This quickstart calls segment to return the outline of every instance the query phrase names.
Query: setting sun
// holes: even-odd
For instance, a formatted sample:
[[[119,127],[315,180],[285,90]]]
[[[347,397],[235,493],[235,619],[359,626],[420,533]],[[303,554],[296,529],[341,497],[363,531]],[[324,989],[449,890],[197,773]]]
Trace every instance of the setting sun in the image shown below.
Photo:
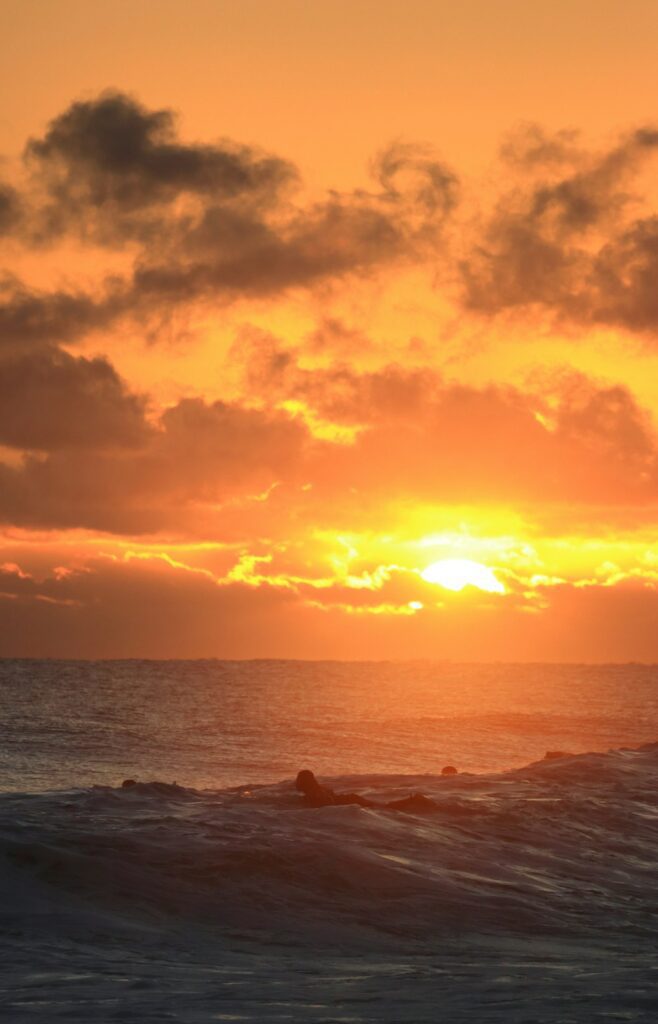
[[[435,1020],[439,1000],[454,1023],[658,1021],[656,989],[658,814],[658,0],[131,0],[0,0],[0,654],[0,914],[12,919],[0,941],[2,1002],[15,1024],[62,1020],[246,1020],[295,1024],[352,1019],[378,1024]]]
[[[435,562],[428,566],[421,574],[422,578],[427,582],[436,584],[453,591],[460,591],[469,585],[488,592],[504,593],[505,589],[492,570],[488,567],[475,561],[467,559],[447,559]]]
[[[653,186],[658,154],[654,90],[658,4],[634,0],[642,12],[634,30],[625,4],[607,28],[598,3],[539,4],[381,0],[374,35],[370,1],[136,0],[129,17],[115,1],[4,0],[11,13],[0,80],[11,107],[0,119],[0,585],[0,655],[35,658],[470,659],[478,635],[478,658],[515,661],[657,661],[658,569],[655,515],[658,496],[658,196]],[[63,37],[58,9],[85,10]],[[498,8],[507,6],[516,31],[510,35]],[[545,65],[527,62],[533,40]],[[602,84],[594,97],[581,74]]]

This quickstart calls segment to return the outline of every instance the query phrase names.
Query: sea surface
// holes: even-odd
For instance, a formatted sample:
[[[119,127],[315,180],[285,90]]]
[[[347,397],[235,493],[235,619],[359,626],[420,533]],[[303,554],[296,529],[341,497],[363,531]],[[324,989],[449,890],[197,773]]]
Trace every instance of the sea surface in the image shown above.
[[[160,1022],[166,1021],[453,1022],[536,1024],[658,1020],[658,666],[461,665],[445,663],[54,661],[0,661],[0,1019],[11,1021]],[[426,815],[348,805],[313,809],[302,806],[291,782],[299,768],[313,768],[324,783],[383,802],[421,791],[436,802]],[[458,775],[441,776],[446,764],[457,766]]]

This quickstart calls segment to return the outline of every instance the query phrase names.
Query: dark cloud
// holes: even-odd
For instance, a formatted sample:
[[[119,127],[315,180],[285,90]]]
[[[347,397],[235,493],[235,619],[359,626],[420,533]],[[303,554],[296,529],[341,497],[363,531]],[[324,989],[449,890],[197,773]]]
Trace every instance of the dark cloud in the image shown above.
[[[167,410],[153,430],[144,429],[130,395],[120,399],[110,370],[99,360],[100,365],[74,367],[84,392],[92,375],[105,376],[106,402],[93,412],[87,407],[91,429],[106,429],[105,448],[99,438],[94,448],[85,448],[80,442],[84,420],[72,428],[76,443],[60,428],[60,445],[46,455],[27,454],[20,465],[0,465],[0,520],[31,527],[56,528],[93,528],[122,534],[191,529],[200,506],[227,501],[235,495],[255,493],[273,484],[281,476],[294,477],[295,466],[300,462],[309,436],[304,426],[284,412],[257,411],[219,402],[209,404],[195,399],[184,400]],[[110,428],[132,426],[142,444],[121,450],[107,443]],[[64,368],[71,375],[72,366]]]
[[[272,586],[252,587],[237,581],[219,585],[206,573],[182,570],[161,559],[123,561],[115,558],[94,558],[76,571],[56,571],[41,578],[21,578],[17,565],[0,571],[0,651],[4,654],[54,657],[74,652],[76,657],[212,657],[220,650],[227,657],[265,653],[283,656],[288,642],[287,608],[296,601],[294,593]],[[262,643],[262,648],[254,648],[254,642]]]
[[[174,521],[170,492],[161,486],[156,494],[152,478],[147,479],[142,473],[142,462],[137,456],[122,458],[114,454],[77,449],[70,449],[51,453],[44,457],[26,454],[21,465],[0,464],[0,522],[30,529],[89,529],[118,534],[137,534],[155,532],[164,525],[172,526]],[[186,522],[179,507],[177,514],[182,526]]]
[[[637,201],[631,189],[633,177],[658,146],[658,131],[646,127],[634,132],[601,156],[566,149],[562,137],[552,140],[533,129],[525,140],[525,151],[518,137],[512,147],[511,159],[541,175],[528,188],[521,185],[501,201],[470,255],[462,263],[465,305],[470,309],[489,314],[536,305],[566,321],[582,325],[614,325],[637,331],[653,331],[658,325],[658,305],[654,297],[657,263],[658,217],[631,218],[629,212]],[[562,156],[573,163],[566,174],[554,174],[562,166]]]
[[[270,191],[294,173],[288,163],[277,158],[260,156],[248,147],[182,144],[176,136],[174,114],[169,110],[150,111],[126,94],[107,92],[94,101],[75,103],[52,121],[45,135],[28,143],[26,155],[47,178],[61,170],[65,179],[62,185],[81,181],[90,202],[97,205],[109,200],[131,207],[140,207],[185,191],[229,196],[266,189]]]
[[[573,130],[549,134],[536,124],[521,126],[502,145],[505,189],[491,214],[456,239],[443,230],[458,204],[460,186],[453,172],[428,149],[400,141],[388,146],[372,163],[373,188],[330,193],[315,202],[292,201],[297,172],[288,161],[227,140],[208,145],[181,141],[172,110],[149,110],[127,94],[109,91],[94,99],[75,102],[52,121],[41,137],[30,139],[25,152],[30,181],[21,194],[8,186],[0,186],[0,233],[14,233],[29,246],[68,235],[115,250],[129,244],[133,264],[123,279],[108,279],[95,295],[61,289],[42,294],[13,283],[0,298],[0,339],[16,344],[72,341],[126,316],[162,322],[176,307],[199,303],[214,307],[246,297],[271,298],[292,289],[336,285],[353,275],[369,277],[395,264],[430,263],[443,281],[448,263],[458,264],[464,307],[487,317],[507,310],[538,311],[579,326],[611,325],[650,335],[658,325],[654,283],[658,269],[658,217],[637,214],[636,175],[658,147],[658,130],[648,126],[634,130],[604,152],[587,151]]]
[[[52,121],[43,137],[30,140],[24,152],[31,179],[23,197],[29,212],[20,223],[20,238],[30,247],[71,234],[84,242],[119,249],[129,242],[135,265],[122,281],[108,281],[97,297],[59,292],[38,295],[16,286],[0,312],[0,329],[5,336],[70,340],[125,313],[160,315],[172,306],[198,301],[215,304],[246,296],[272,296],[293,288],[340,280],[349,274],[367,275],[396,261],[425,258],[436,253],[444,223],[458,201],[455,175],[426,149],[398,142],[381,152],[373,164],[374,189],[329,193],[321,201],[293,204],[290,189],[298,174],[289,162],[228,141],[209,145],[183,143],[177,136],[172,111],[149,110],[124,93],[105,93],[95,100],[76,102]]]
[[[97,296],[64,292],[39,293],[12,282],[6,285],[4,300],[0,306],[0,337],[9,342],[26,343],[75,339],[92,330],[107,327],[119,316],[158,317],[178,306],[198,302],[215,305],[246,297],[274,297],[292,288],[308,288],[328,282],[337,282],[350,275],[368,275],[396,261],[419,255],[441,229],[434,212],[418,219],[405,209],[405,198],[387,194],[372,197],[363,195],[335,196],[302,210],[290,211],[286,219],[269,223],[254,212],[210,206],[194,221],[159,220],[157,241],[144,247],[129,278],[108,280]]]
[[[506,661],[600,661],[657,660],[658,591],[653,579],[627,579],[612,585],[562,585],[541,587],[542,614],[527,614],[530,607],[515,596],[449,595],[416,579],[419,589],[414,589],[412,573],[385,583],[382,595],[395,603],[420,596],[427,602],[419,615],[376,614],[377,593],[337,587],[329,590],[325,604],[323,589],[262,582],[257,586],[231,580],[217,581],[211,574],[177,565],[158,557],[92,557],[68,569],[59,562],[54,570],[35,577],[13,564],[0,567],[0,652],[4,656],[59,657],[225,657],[373,658],[398,658],[401,650],[414,650],[414,657],[444,657],[468,661],[473,655],[473,637],[488,658]]]
[[[209,404],[199,399],[185,399],[166,411],[162,417],[159,441],[151,456],[155,467],[165,466],[191,497],[216,499],[228,485],[248,481],[249,486],[266,486],[279,474],[289,473],[298,460],[307,436],[306,428],[284,412],[251,409],[218,401]]]
[[[107,447],[134,447],[144,442],[149,433],[144,418],[144,400],[130,393],[111,365],[103,358],[76,358],[60,350],[50,348],[15,357],[0,358],[0,444],[24,449],[51,450],[73,447],[100,449]]]
[[[369,206],[348,206],[334,200],[296,215],[288,224],[274,228],[255,220],[249,220],[216,210],[208,211],[202,225],[171,248],[171,258],[164,261],[153,254],[141,259],[130,285],[134,306],[155,307],[194,301],[225,303],[244,296],[261,297],[276,296],[291,288],[307,287],[355,273],[363,274],[400,256],[405,250],[405,238],[391,219],[382,212]]]
[[[18,192],[10,186],[0,183],[0,237],[13,231],[17,226],[20,220],[21,214],[21,202]]]
[[[390,202],[405,202],[432,218],[438,216],[443,219],[457,204],[459,185],[456,175],[426,147],[399,141],[391,144],[379,154],[373,164],[374,175],[383,190],[383,194]]]
[[[339,363],[307,370],[270,335],[251,331],[240,340],[248,404],[185,399],[165,411],[153,426],[145,425],[142,400],[128,392],[106,360],[91,360],[49,351],[0,363],[0,393],[5,411],[0,417],[0,442],[31,451],[20,464],[0,467],[0,519],[32,527],[84,527],[126,533],[207,530],[214,539],[222,536],[225,503],[250,500],[277,484],[277,494],[241,527],[270,535],[285,529],[292,512],[302,520],[349,523],[350,518],[380,520],[383,507],[408,502],[456,505],[480,503],[588,506],[604,511],[621,503],[641,518],[658,501],[658,442],[649,416],[624,387],[604,385],[572,373],[554,374],[527,391],[499,386],[477,388],[446,381],[428,367],[405,368],[394,364],[365,373]],[[317,437],[307,424],[325,424]],[[341,430],[353,430],[350,441]],[[232,521],[233,536],[241,525]]]
[[[167,240],[161,240],[157,250],[145,250],[138,263],[132,285],[135,301],[150,304],[199,300],[227,301],[246,295],[259,297],[274,295],[296,287],[310,287],[317,283],[339,281],[349,275],[367,275],[398,260],[423,258],[436,251],[444,223],[455,203],[455,179],[442,165],[425,157],[422,161],[396,149],[382,153],[375,168],[382,190],[377,192],[332,193],[325,199],[302,208],[287,207],[283,216],[267,219],[260,213],[213,204],[207,206],[197,221],[172,226]],[[412,171],[410,180],[406,180],[406,170]]]
[[[115,288],[110,287],[103,297],[97,298],[86,294],[63,291],[46,292],[28,288],[11,276],[0,277],[0,348],[22,348],[40,346],[50,346],[56,343],[74,341],[97,329],[107,326],[126,307],[126,301]]]
[[[636,332],[654,334],[658,329],[658,217],[652,216],[637,220],[602,247],[593,261],[582,291],[571,304],[576,318],[596,324],[612,325]]]
[[[558,167],[568,164],[573,164],[582,158],[582,149],[578,146],[579,132],[567,129],[553,133],[548,132],[539,124],[532,122],[520,125],[505,138],[500,148],[500,157],[513,168],[528,171],[539,169],[544,171],[548,167]]]
[[[246,201],[251,205],[270,205],[278,196],[282,187],[297,178],[293,165],[276,157],[261,154],[250,147],[224,142],[214,145],[184,144],[177,137],[174,114],[169,110],[150,111],[129,96],[118,92],[107,92],[94,100],[74,103],[51,122],[44,137],[29,140],[24,154],[36,184],[51,200],[39,213],[41,235],[64,233],[74,229],[107,241],[149,236],[155,231],[154,212],[162,217],[162,208],[183,195],[196,196],[212,202]]]

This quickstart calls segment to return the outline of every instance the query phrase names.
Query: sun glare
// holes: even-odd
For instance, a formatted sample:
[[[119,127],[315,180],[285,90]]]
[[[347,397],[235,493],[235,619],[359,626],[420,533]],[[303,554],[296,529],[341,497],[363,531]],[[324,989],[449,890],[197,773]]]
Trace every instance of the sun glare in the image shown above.
[[[452,591],[460,591],[468,586],[473,586],[481,590],[494,593],[505,593],[505,588],[495,575],[492,569],[480,563],[467,559],[447,559],[432,563],[420,574],[426,582],[437,584]]]

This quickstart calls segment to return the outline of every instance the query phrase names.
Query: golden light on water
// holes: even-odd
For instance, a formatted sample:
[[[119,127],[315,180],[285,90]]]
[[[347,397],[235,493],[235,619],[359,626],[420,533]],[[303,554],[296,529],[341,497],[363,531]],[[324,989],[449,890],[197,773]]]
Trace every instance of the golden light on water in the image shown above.
[[[501,594],[505,592],[504,586],[497,578],[493,570],[481,563],[468,559],[447,559],[437,561],[429,565],[421,574],[422,578],[427,582],[436,584],[452,591],[460,591],[469,585],[484,591]]]

